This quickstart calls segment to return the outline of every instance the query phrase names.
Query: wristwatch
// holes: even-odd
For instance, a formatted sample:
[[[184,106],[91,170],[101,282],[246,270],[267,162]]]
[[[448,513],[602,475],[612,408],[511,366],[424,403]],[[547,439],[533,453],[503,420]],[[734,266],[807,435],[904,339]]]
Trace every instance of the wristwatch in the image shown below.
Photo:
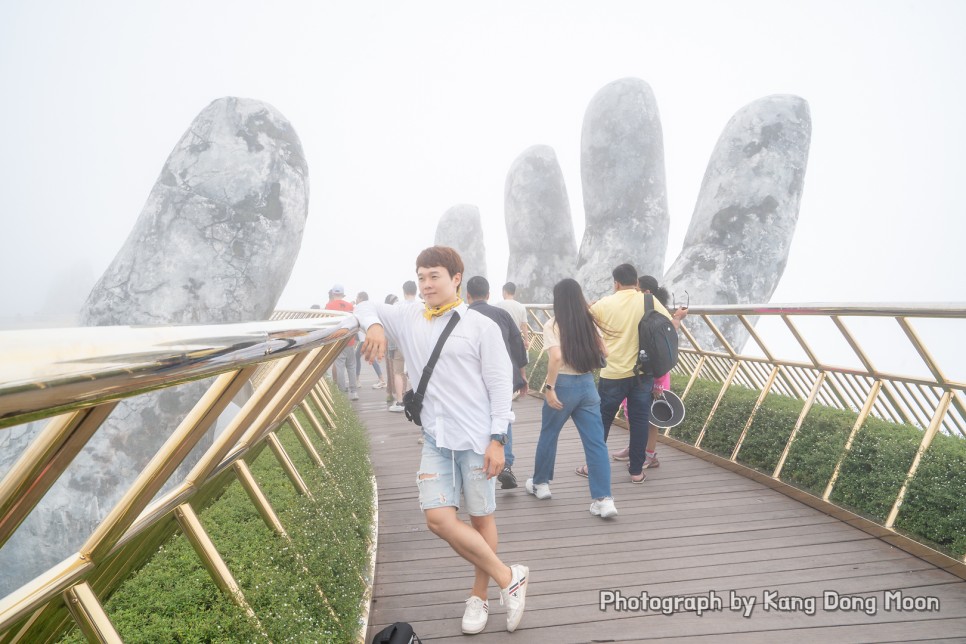
[[[544,391],[554,390],[553,389],[553,385],[549,383],[545,383],[544,386]]]
[[[491,441],[495,441],[500,443],[500,444],[505,446],[507,442],[507,434],[503,433],[504,434],[490,434]]]

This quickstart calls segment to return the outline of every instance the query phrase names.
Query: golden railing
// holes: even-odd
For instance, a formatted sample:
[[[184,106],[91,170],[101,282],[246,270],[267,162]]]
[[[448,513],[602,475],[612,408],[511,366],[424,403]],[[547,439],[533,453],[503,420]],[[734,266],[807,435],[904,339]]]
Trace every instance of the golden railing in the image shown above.
[[[231,573],[198,520],[195,509],[216,498],[229,483],[237,478],[269,528],[285,539],[286,530],[253,477],[244,458],[267,445],[300,494],[312,496],[274,431],[286,420],[316,465],[323,463],[294,411],[298,407],[322,440],[330,441],[325,427],[335,428],[331,395],[322,376],[357,328],[354,318],[315,310],[276,312],[277,321],[203,326],[145,327],[96,327],[0,333],[0,430],[28,421],[52,417],[0,482],[0,548],[7,541],[97,431],[121,399],[213,376],[213,383],[77,552],[0,600],[0,642],[29,642],[53,638],[73,620],[91,641],[121,641],[100,601],[179,528],[186,536],[217,585],[257,620]],[[252,380],[254,391],[186,476],[167,493],[153,499],[237,394]]]
[[[958,349],[966,332],[966,304],[954,304],[876,305],[838,305],[832,304],[782,305],[692,306],[681,330],[680,359],[674,373],[688,379],[681,397],[685,400],[698,378],[719,383],[721,387],[694,443],[675,440],[675,430],[664,430],[663,440],[696,455],[753,478],[835,516],[966,578],[966,559],[957,560],[895,531],[894,523],[925,452],[939,433],[966,439],[965,379],[949,377],[918,327],[928,327],[946,355]],[[839,507],[829,500],[859,430],[870,416],[889,422],[914,426],[922,431],[921,441],[885,522],[879,523]],[[782,469],[806,417],[815,404],[856,413],[855,421],[823,494],[819,498],[781,480]],[[773,472],[760,472],[736,461],[755,416],[770,393],[805,401],[796,423],[790,427],[783,451]],[[729,389],[737,385],[760,393],[728,459],[701,449],[707,431]],[[864,328],[861,337],[869,345],[880,336],[888,336],[887,351],[911,357],[922,373],[906,374],[877,367],[880,356],[864,347],[859,334],[849,327]],[[553,314],[551,305],[528,305],[531,348],[540,347],[539,359],[543,357],[541,326]],[[743,331],[744,347],[733,347],[721,330],[726,326]],[[826,346],[826,360],[816,348],[820,343]],[[541,383],[531,383],[537,392]]]

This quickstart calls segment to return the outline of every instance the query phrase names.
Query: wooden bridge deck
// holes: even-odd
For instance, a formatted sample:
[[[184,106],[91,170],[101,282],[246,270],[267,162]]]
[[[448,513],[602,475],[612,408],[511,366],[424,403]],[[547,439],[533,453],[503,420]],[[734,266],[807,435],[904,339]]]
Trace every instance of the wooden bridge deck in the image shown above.
[[[538,501],[521,487],[532,470],[542,401],[528,397],[515,403],[514,447],[519,489],[497,492],[500,556],[509,563],[525,563],[531,570],[526,612],[518,631],[507,635],[498,589],[491,585],[489,624],[472,642],[630,642],[672,640],[692,642],[773,642],[802,637],[802,641],[860,642],[966,641],[966,581],[765,486],[664,445],[660,447],[661,468],[650,472],[645,485],[632,485],[621,463],[613,463],[613,491],[620,516],[608,522],[590,515],[587,481],[572,472],[584,460],[576,430],[569,423],[561,435],[552,500]],[[459,623],[472,579],[472,568],[426,529],[417,501],[415,474],[419,460],[418,430],[401,415],[386,412],[383,390],[372,391],[367,381],[356,407],[369,430],[373,463],[379,486],[379,539],[374,594],[368,637],[394,621],[409,621],[423,641],[441,642],[463,640]],[[620,591],[625,598],[640,598],[642,591],[666,601],[687,596],[721,597],[722,607],[702,613],[682,609],[668,616],[653,610],[599,610],[601,591]],[[938,599],[939,610],[886,610],[887,593],[897,590],[906,598],[931,597]],[[863,598],[852,610],[827,610],[822,603],[826,591]],[[729,594],[756,600],[750,617],[730,608]],[[762,605],[766,597],[799,603],[784,611]],[[614,450],[627,434],[615,426],[609,447]]]

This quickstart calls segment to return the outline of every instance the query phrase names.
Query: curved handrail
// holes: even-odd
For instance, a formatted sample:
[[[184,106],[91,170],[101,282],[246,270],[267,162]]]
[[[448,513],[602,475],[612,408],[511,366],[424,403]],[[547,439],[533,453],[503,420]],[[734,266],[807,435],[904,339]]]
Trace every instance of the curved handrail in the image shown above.
[[[53,416],[0,482],[0,543],[1,547],[93,436],[121,399],[195,380],[218,376],[78,551],[0,600],[0,640],[23,637],[44,625],[34,621],[41,611],[51,623],[63,623],[68,608],[83,632],[116,635],[97,598],[118,583],[116,565],[106,577],[105,561],[137,561],[144,546],[136,537],[166,522],[177,520],[218,585],[251,613],[241,592],[194,515],[190,500],[213,498],[228,481],[222,474],[229,470],[240,479],[271,530],[284,530],[248,472],[243,456],[267,443],[299,492],[312,496],[273,431],[285,420],[292,425],[303,446],[319,464],[319,457],[292,411],[299,406],[320,438],[330,442],[323,424],[334,427],[331,399],[321,378],[358,326],[355,318],[335,311],[276,311],[279,320],[236,324],[154,327],[98,327],[0,332],[0,429],[29,420]],[[251,381],[258,381],[252,394],[182,481],[166,494],[154,497],[232,400]],[[305,401],[309,400],[320,413],[321,421]],[[3,632],[20,622],[19,632]]]
[[[233,324],[154,327],[111,326],[0,332],[0,429],[32,420],[142,393],[161,386],[169,386],[216,375],[238,368],[303,352],[355,332],[359,327],[354,317],[342,313],[323,317]]]
[[[933,319],[966,322],[966,303],[848,303],[692,305],[682,325],[679,362],[674,372],[689,380],[680,396],[685,400],[699,378],[721,386],[693,443],[674,440],[686,450],[776,487],[786,485],[785,492],[811,505],[846,515],[829,500],[858,431],[869,417],[916,427],[923,433],[918,448],[888,515],[880,524],[854,514],[846,519],[878,536],[884,534],[906,549],[966,578],[966,559],[959,562],[894,532],[896,517],[923,457],[938,433],[966,440],[966,383],[949,377],[913,324]],[[817,405],[855,413],[855,421],[823,492],[818,498],[787,486],[780,478],[786,458],[811,408]],[[804,401],[774,471],[769,474],[751,470],[737,462],[740,451],[760,407],[771,392]],[[878,369],[872,356],[845,322],[862,318],[892,318],[928,373],[924,375],[897,374]],[[703,451],[701,444],[724,397],[734,384],[758,392],[758,397],[728,458]],[[825,317],[860,365],[849,367],[824,362],[813,349],[807,332],[794,323],[800,317]],[[777,350],[773,338],[756,327],[756,321],[770,317],[778,320],[807,359],[783,357]],[[542,325],[552,312],[551,304],[529,304],[528,319]],[[531,348],[538,344],[542,329],[531,327]],[[732,346],[728,339],[748,337],[745,346]],[[670,438],[677,430],[664,430],[664,436]],[[545,353],[541,347],[537,362]],[[730,333],[722,330],[729,323]]]

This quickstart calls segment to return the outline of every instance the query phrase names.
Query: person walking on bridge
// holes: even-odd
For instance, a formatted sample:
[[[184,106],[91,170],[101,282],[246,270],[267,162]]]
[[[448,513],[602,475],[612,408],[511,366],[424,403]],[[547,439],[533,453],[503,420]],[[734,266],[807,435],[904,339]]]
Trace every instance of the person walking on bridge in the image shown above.
[[[528,363],[528,355],[517,324],[508,312],[489,304],[490,289],[488,280],[480,275],[469,278],[466,286],[467,300],[470,309],[480,312],[495,322],[500,328],[502,337],[513,366],[512,374],[514,397],[527,394],[528,389],[525,368]],[[512,422],[507,428],[507,440],[504,447],[505,461],[504,471],[498,476],[502,489],[511,489],[519,487],[512,468],[515,459],[512,449]]]
[[[450,247],[434,246],[423,250],[416,259],[416,271],[425,306],[362,303],[355,313],[367,336],[363,348],[367,361],[384,356],[387,332],[402,348],[413,380],[422,374],[445,329],[452,331],[444,340],[426,389],[420,415],[425,440],[417,478],[420,506],[429,529],[475,567],[475,578],[462,620],[462,632],[469,634],[481,632],[487,624],[489,580],[496,580],[507,612],[507,631],[515,631],[523,616],[530,569],[520,564],[508,566],[497,556],[498,534],[495,518],[495,483],[504,466],[504,446],[508,424],[514,419],[510,406],[512,389],[511,364],[497,324],[465,305],[459,295],[464,267],[459,254]],[[470,520],[468,525],[456,514],[461,505],[461,497]]]

